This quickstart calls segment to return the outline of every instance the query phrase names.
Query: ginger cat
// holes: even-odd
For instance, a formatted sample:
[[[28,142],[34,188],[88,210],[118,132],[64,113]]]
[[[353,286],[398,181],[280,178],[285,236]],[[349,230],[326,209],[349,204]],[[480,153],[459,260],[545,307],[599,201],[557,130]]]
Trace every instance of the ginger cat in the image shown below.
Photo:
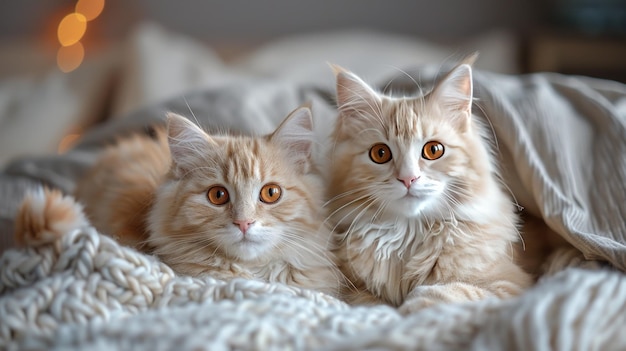
[[[166,129],[157,129],[156,138],[138,135],[123,140],[104,151],[96,166],[81,180],[76,192],[77,199],[85,206],[87,216],[97,229],[116,238],[121,243],[153,253],[180,274],[227,279],[241,277],[281,283],[318,290],[336,296],[345,282],[335,262],[330,231],[325,225],[320,196],[324,192],[310,160],[313,138],[311,113],[309,107],[301,107],[292,112],[272,134],[260,137],[208,134],[187,119],[172,113],[168,114]],[[25,244],[41,244],[55,239],[72,227],[78,228],[86,223],[81,206],[59,192],[46,190],[26,197],[17,219],[16,239]],[[57,223],[64,220],[68,222],[61,226]]]
[[[337,83],[337,99],[339,114],[332,137],[329,173],[328,202],[330,218],[338,233],[340,268],[359,290],[348,292],[348,300],[357,303],[381,302],[400,307],[401,313],[409,313],[435,304],[476,300],[491,297],[504,298],[517,295],[532,284],[532,278],[513,261],[513,246],[519,239],[517,215],[512,201],[501,185],[490,147],[491,143],[485,127],[472,113],[472,64],[462,63],[455,67],[427,95],[396,97],[380,94],[354,74],[339,67],[334,67]]]

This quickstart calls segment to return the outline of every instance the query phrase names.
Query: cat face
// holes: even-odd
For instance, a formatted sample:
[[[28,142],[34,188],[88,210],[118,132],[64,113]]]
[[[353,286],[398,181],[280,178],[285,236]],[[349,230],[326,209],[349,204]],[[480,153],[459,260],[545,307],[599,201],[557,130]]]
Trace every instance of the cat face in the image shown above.
[[[362,140],[357,143],[352,143],[347,147],[356,152],[357,147],[361,152],[353,161],[353,167],[360,169],[365,177],[356,176],[351,187],[358,188],[363,183],[377,184],[377,188],[372,193],[393,212],[402,214],[407,217],[416,216],[425,211],[443,210],[441,201],[445,195],[445,190],[453,181],[464,161],[454,155],[453,149],[459,147],[459,140],[453,131],[436,123],[422,123],[416,128],[412,129],[404,123],[391,122],[386,127],[362,133]],[[403,113],[409,117],[402,122],[417,118],[411,108]],[[405,133],[398,132],[405,129]]]
[[[311,114],[308,108],[302,108],[293,112],[274,133],[266,137],[226,136],[210,136],[183,117],[169,116],[170,149],[173,163],[169,178],[160,191],[156,201],[158,214],[152,217],[157,226],[152,230],[166,240],[175,241],[188,252],[196,252],[197,258],[217,253],[243,261],[254,260],[270,255],[279,255],[289,246],[305,245],[307,235],[314,231],[318,216],[316,204],[308,194],[313,191],[303,179],[307,170],[312,138]]]
[[[354,74],[341,70],[337,74],[337,96],[340,113],[334,136],[336,145],[332,154],[330,197],[341,199],[333,208],[341,206],[356,208],[352,216],[368,209],[374,209],[376,215],[386,216],[392,219],[400,217],[412,218],[420,216],[441,218],[460,208],[481,186],[481,178],[487,175],[490,169],[489,160],[479,134],[471,123],[471,104],[472,98],[471,69],[469,65],[461,65],[454,70],[426,96],[398,98],[378,94]]]

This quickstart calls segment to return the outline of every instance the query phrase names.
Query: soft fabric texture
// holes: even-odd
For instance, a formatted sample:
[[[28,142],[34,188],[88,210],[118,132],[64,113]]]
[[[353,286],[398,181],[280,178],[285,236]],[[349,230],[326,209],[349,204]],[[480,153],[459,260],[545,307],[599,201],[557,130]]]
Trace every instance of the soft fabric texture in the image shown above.
[[[35,249],[7,251],[0,260],[0,316],[0,348],[9,350],[26,349],[101,350],[120,349],[131,350],[218,350],[237,349],[280,350],[287,349],[310,350],[353,350],[376,349],[450,350],[469,349],[480,350],[587,349],[616,350],[626,347],[622,327],[626,321],[623,311],[626,306],[626,280],[621,273],[570,269],[544,281],[521,297],[505,301],[489,300],[463,305],[443,305],[402,318],[396,310],[386,306],[366,307],[350,307],[323,294],[277,284],[268,284],[240,279],[227,282],[206,278],[176,277],[170,268],[154,259],[122,246],[89,228],[70,232],[55,244]]]
[[[473,304],[442,306],[404,318],[387,306],[353,308],[322,294],[279,285],[240,280],[230,282],[174,276],[170,269],[153,258],[122,247],[88,228],[70,233],[58,243],[37,249],[5,251],[0,259],[0,348],[112,349],[232,349],[438,349],[626,349],[626,338],[622,332],[626,305],[626,278],[621,272],[570,270],[547,278],[518,298],[504,301],[488,300]],[[615,82],[545,73],[523,76],[492,74],[479,68],[474,74],[475,101],[474,112],[488,119],[497,138],[500,162],[507,185],[525,211],[543,218],[552,228],[591,259],[607,260],[623,272],[626,267],[626,86]],[[145,124],[164,119],[168,109],[191,118],[191,109],[203,125],[225,127],[244,132],[267,133],[274,129],[282,117],[304,102],[311,101],[317,134],[323,139],[336,116],[332,73],[329,68],[327,83],[321,84],[318,77],[291,79],[276,72],[264,78],[252,75],[223,80],[213,86],[203,86],[163,102],[152,102],[124,118],[111,121],[85,135],[75,149],[63,155],[19,159],[8,165],[0,175],[0,237],[7,241],[12,235],[12,219],[25,190],[41,182],[72,193],[77,178],[93,161],[99,146],[123,134],[143,128]],[[372,66],[354,71],[381,89],[392,80],[392,90],[415,90],[415,83],[396,69],[378,70]],[[401,67],[427,90],[439,70],[439,62],[424,67]],[[338,62],[350,69],[349,63]]]

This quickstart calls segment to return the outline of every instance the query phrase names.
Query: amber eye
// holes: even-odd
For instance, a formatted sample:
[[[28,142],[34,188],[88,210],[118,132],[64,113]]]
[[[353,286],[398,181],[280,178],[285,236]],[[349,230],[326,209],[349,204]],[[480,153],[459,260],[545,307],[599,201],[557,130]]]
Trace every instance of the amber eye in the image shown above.
[[[281,197],[282,191],[281,187],[276,184],[271,183],[263,186],[260,192],[260,200],[265,203],[270,204],[276,203]]]
[[[207,195],[208,199],[212,204],[217,205],[222,205],[226,204],[229,200],[229,194],[226,188],[222,186],[213,186],[208,190]]]
[[[392,158],[392,154],[390,148],[386,144],[380,143],[372,146],[369,153],[370,159],[377,164],[381,164],[389,162]]]
[[[436,141],[428,141],[424,146],[422,152],[422,157],[428,160],[435,160],[443,156],[443,155],[445,151],[444,145]]]

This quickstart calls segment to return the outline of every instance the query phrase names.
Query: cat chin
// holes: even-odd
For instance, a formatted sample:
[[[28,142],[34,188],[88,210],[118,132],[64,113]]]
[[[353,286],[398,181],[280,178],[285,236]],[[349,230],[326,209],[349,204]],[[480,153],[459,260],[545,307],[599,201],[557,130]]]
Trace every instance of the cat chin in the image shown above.
[[[433,207],[435,200],[441,196],[443,186],[435,186],[418,188],[412,188],[408,194],[405,187],[395,193],[396,197],[390,203],[391,212],[395,215],[400,214],[407,218],[414,218],[429,214],[435,210]]]
[[[428,199],[422,199],[410,196],[405,196],[395,201],[390,207],[393,213],[402,215],[407,218],[413,218],[421,216],[427,210],[428,206],[432,201]]]
[[[265,245],[255,242],[246,241],[248,242],[242,242],[232,245],[227,249],[229,254],[234,257],[242,261],[252,261],[264,256],[269,252],[269,248]]]
[[[271,252],[272,242],[265,233],[260,233],[250,230],[245,238],[240,231],[234,230],[228,234],[228,240],[224,240],[222,244],[228,254],[241,260],[246,261],[250,261],[255,260]]]
[[[271,250],[269,245],[264,243],[254,241],[241,241],[237,243],[231,244],[226,248],[228,254],[240,260],[245,261],[251,261],[256,260],[262,257],[267,255]]]

